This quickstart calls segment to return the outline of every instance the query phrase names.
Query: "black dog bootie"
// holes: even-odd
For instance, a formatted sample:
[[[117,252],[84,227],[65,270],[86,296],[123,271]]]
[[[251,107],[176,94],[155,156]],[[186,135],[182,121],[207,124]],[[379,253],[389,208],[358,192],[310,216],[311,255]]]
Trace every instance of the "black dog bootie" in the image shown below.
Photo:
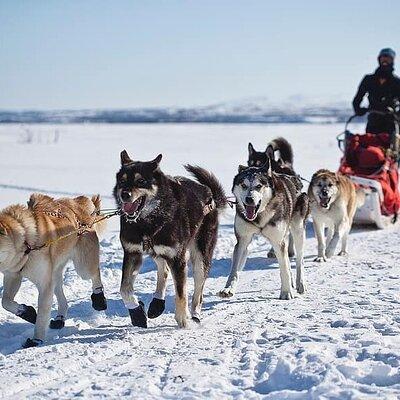
[[[147,315],[148,315],[148,317],[152,319],[156,318],[161,315],[164,311],[165,309],[165,300],[156,298],[153,298],[150,304]]]
[[[98,293],[92,293],[91,297],[92,303],[92,307],[97,311],[102,311],[107,309],[107,303],[106,299],[102,290]]]
[[[51,320],[49,325],[50,329],[62,329],[65,325],[65,317],[61,315],[57,315],[56,318]]]
[[[139,301],[139,306],[133,309],[128,309],[130,315],[131,321],[133,326],[139,326],[137,327],[147,328],[147,319],[145,311],[143,302]]]
[[[22,347],[25,349],[28,348],[41,346],[39,345],[43,344],[43,341],[39,339],[32,339],[28,338],[25,342]]]
[[[35,308],[31,306],[28,306],[24,304],[20,304],[16,315],[21,318],[33,324],[37,323],[36,322],[37,314]]]

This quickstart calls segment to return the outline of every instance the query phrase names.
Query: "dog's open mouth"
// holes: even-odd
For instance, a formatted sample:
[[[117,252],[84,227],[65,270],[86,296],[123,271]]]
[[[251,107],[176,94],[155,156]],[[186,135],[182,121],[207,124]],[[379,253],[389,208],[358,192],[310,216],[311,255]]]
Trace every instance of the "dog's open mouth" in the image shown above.
[[[329,197],[319,196],[320,202],[320,206],[324,208],[328,208],[329,206],[329,205],[331,198]]]
[[[122,209],[124,213],[130,216],[137,216],[143,208],[145,204],[145,196],[141,196],[133,202],[124,202],[122,205]]]
[[[260,203],[256,204],[258,205],[252,205],[244,204],[244,213],[247,220],[252,221],[257,217],[258,210],[260,206]]]

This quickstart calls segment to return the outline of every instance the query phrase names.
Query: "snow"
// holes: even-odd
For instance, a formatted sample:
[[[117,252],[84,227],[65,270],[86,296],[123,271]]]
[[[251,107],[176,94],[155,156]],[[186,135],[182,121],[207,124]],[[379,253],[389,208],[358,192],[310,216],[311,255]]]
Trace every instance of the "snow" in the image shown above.
[[[250,247],[249,258],[240,280],[237,293],[231,300],[223,300],[215,295],[224,286],[235,241],[233,230],[233,212],[229,209],[222,218],[210,279],[206,282],[202,325],[179,331],[173,318],[174,294],[172,282],[168,285],[165,314],[150,322],[147,330],[132,327],[118,291],[121,274],[122,252],[118,237],[118,221],[112,220],[101,243],[101,267],[108,303],[108,311],[99,313],[90,308],[90,283],[81,280],[71,268],[66,271],[65,288],[70,308],[65,328],[57,332],[49,331],[47,342],[40,348],[21,350],[21,343],[34,332],[32,326],[0,308],[0,398],[21,398],[40,399],[81,397],[86,399],[131,397],[149,399],[361,399],[394,399],[400,397],[400,379],[399,254],[400,233],[397,228],[379,231],[366,227],[353,229],[349,239],[349,257],[336,257],[324,264],[314,263],[316,244],[310,223],[307,228],[306,263],[307,293],[290,301],[278,300],[280,283],[278,265],[265,257],[269,246],[262,238],[255,238]],[[26,201],[31,191],[38,188],[54,194],[99,193],[103,195],[105,208],[113,205],[111,194],[120,151],[125,147],[133,158],[147,160],[163,152],[162,167],[166,173],[183,174],[182,164],[189,162],[207,167],[220,178],[228,192],[238,164],[246,161],[247,144],[250,140],[258,150],[272,138],[283,134],[294,146],[296,169],[306,179],[320,167],[336,169],[340,154],[335,145],[335,135],[342,130],[342,125],[179,125],[167,124],[145,125],[101,125],[0,125],[0,206]],[[155,264],[147,257],[135,287],[138,295],[146,304],[150,302],[156,281]],[[17,297],[18,301],[37,306],[37,292],[31,283],[25,281]],[[54,141],[55,129],[59,130],[59,141]],[[189,294],[194,287],[189,277]],[[3,282],[0,276],[0,297]]]

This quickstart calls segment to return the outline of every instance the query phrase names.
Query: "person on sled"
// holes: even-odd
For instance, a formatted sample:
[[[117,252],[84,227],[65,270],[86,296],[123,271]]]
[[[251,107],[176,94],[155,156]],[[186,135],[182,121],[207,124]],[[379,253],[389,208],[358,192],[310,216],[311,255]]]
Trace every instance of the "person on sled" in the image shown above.
[[[388,107],[396,109],[400,100],[400,78],[393,74],[394,67],[395,51],[389,48],[386,48],[381,50],[378,56],[378,61],[379,65],[373,74],[366,75],[361,82],[356,95],[353,100],[353,107],[356,115],[360,116],[364,115],[370,110],[374,110],[384,112],[388,111]],[[392,115],[384,115],[373,113],[368,114],[368,121],[365,132],[377,134],[383,132],[394,133],[394,121]],[[369,104],[369,108],[360,107],[362,101],[365,95],[368,95]]]

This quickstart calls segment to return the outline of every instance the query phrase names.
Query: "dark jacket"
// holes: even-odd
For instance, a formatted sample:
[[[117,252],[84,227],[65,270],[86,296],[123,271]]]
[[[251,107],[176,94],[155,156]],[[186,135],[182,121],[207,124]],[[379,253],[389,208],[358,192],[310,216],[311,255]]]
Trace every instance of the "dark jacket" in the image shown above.
[[[361,82],[356,95],[353,100],[353,107],[355,112],[358,113],[362,101],[365,95],[368,94],[369,105],[369,109],[381,111],[386,111],[388,106],[394,106],[397,99],[400,100],[400,78],[392,74],[387,77],[385,83],[381,85],[379,82],[379,75],[375,74],[366,75]]]
[[[360,110],[360,105],[365,95],[368,94],[369,106],[369,110],[386,111],[388,107],[395,107],[396,102],[400,101],[400,78],[390,73],[384,76],[380,75],[379,67],[374,74],[366,75],[361,82],[356,95],[353,100],[353,107],[356,114],[360,115],[364,114]],[[374,133],[387,132],[392,133],[394,130],[394,124],[393,117],[389,115],[386,116],[370,113],[368,117],[368,123],[366,129],[367,132]],[[381,85],[379,79],[384,77],[387,80]]]

